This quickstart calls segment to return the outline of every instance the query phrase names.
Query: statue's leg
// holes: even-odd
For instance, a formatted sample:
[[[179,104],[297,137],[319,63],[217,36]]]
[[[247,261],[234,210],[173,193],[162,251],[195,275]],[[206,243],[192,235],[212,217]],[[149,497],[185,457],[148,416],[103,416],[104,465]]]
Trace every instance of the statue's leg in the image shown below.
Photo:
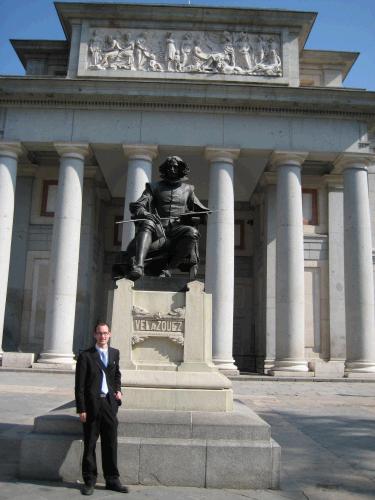
[[[144,262],[146,257],[152,241],[152,237],[151,232],[147,229],[138,232],[135,238],[136,249],[135,256],[135,262],[133,267],[127,277],[132,280],[135,281],[143,276],[144,272]]]
[[[185,226],[181,225],[173,228],[170,234],[171,242],[171,255],[169,265],[171,269],[178,266],[183,260],[188,259],[192,266],[198,264],[195,249],[196,249],[196,245],[199,239],[199,233],[197,229],[191,226]]]

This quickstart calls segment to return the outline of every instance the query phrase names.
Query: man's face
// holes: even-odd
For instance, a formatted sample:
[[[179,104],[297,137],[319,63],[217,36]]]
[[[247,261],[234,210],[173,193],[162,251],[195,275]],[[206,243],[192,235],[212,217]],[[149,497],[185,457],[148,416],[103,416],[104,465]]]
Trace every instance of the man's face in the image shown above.
[[[167,165],[165,177],[169,180],[176,180],[180,178],[178,165],[178,161],[176,158],[172,157],[173,158],[170,158]]]
[[[106,325],[101,325],[97,326],[95,331],[94,336],[96,340],[96,344],[101,348],[105,348],[104,349],[108,347],[108,342],[111,336],[111,332],[109,331],[109,327]]]

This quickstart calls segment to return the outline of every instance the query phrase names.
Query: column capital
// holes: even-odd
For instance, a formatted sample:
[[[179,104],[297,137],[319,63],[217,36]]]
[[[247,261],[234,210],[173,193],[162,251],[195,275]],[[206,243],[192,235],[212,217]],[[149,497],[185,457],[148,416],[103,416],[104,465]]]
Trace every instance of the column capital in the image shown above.
[[[280,166],[284,165],[288,165],[302,167],[303,162],[307,159],[308,153],[299,151],[286,151],[274,150],[270,158],[270,164],[273,170]]]
[[[333,163],[334,167],[334,173],[342,173],[345,169],[350,168],[363,170],[367,170],[368,166],[369,166],[375,163],[375,155],[368,154],[362,153],[342,153],[337,157]]]
[[[55,148],[60,157],[70,157],[77,158],[82,160],[90,154],[90,146],[86,143],[81,143],[59,142],[54,144]]]
[[[0,144],[0,156],[8,156],[17,159],[19,155],[23,152],[23,148],[20,142],[12,141],[1,141]]]
[[[153,160],[158,154],[158,145],[136,144],[122,144],[124,155],[129,159],[143,159],[149,161]]]
[[[240,148],[228,148],[210,147],[206,147],[204,152],[205,158],[211,161],[222,161],[226,163],[230,163],[232,164],[235,159],[237,159],[240,153]]]

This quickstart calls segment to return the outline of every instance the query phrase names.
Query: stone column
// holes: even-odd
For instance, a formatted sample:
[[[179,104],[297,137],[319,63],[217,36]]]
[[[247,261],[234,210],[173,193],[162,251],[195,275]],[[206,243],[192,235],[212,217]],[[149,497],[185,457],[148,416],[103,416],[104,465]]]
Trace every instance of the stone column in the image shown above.
[[[276,356],[275,367],[271,374],[283,375],[294,374],[303,374],[308,372],[308,367],[304,355],[304,253],[302,199],[301,180],[301,166],[307,155],[306,153],[274,152],[272,159],[272,163],[277,170],[277,229],[276,252]]]
[[[234,200],[233,177],[233,160],[239,156],[239,149],[226,149],[206,148],[205,155],[211,164],[210,168],[209,205],[212,210],[218,210],[208,217],[206,260],[206,291],[212,294],[213,334],[213,361],[221,371],[238,373],[233,358],[233,305],[234,283]]]
[[[2,354],[2,343],[7,292],[10,258],[13,223],[15,194],[18,156],[22,151],[20,143],[16,142],[1,142],[0,145],[0,357]]]
[[[367,167],[373,158],[366,155],[342,154],[335,163],[335,168],[343,169],[344,185],[344,248],[345,282],[346,339],[346,372],[348,376],[375,376],[375,323],[374,290],[371,227],[370,216]]]
[[[330,353],[329,366],[327,365],[326,370],[326,375],[341,377],[344,376],[344,365],[346,354],[345,300],[344,252],[344,218],[343,211],[344,207],[343,200],[343,180],[341,175],[330,174],[325,177],[328,193],[328,236],[329,242],[328,246],[329,252],[329,313],[330,335]],[[318,376],[317,365],[315,371],[315,375]]]
[[[88,151],[87,144],[59,143],[55,145],[60,157],[60,166],[56,206],[53,230],[46,314],[44,345],[43,351],[38,362],[47,364],[68,366],[73,364],[73,355],[72,351],[75,317],[78,269],[80,244],[84,158]]]
[[[263,175],[261,182],[264,186],[265,198],[265,228],[264,232],[265,240],[263,247],[263,260],[264,270],[263,274],[265,283],[264,297],[265,303],[261,306],[264,311],[265,334],[264,341],[264,352],[265,356],[263,369],[265,374],[268,374],[270,369],[274,368],[276,352],[276,250],[276,234],[277,228],[276,219],[277,209],[276,205],[277,201],[276,188],[276,175],[272,172]]]
[[[129,209],[129,203],[133,202],[139,198],[145,188],[145,184],[151,181],[152,173],[152,160],[157,156],[158,150],[156,145],[141,145],[123,145],[124,154],[128,159],[128,170],[127,174],[124,207],[124,220],[130,219],[131,215]],[[133,223],[123,224],[122,231],[122,250],[126,249],[129,243],[133,239],[135,232],[135,228]]]

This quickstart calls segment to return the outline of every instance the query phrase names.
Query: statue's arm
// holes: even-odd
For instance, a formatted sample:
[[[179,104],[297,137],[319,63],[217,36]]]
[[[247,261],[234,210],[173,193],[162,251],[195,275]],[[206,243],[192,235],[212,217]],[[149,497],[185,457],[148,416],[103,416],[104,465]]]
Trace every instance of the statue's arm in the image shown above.
[[[205,211],[209,212],[211,210],[202,203],[201,202],[196,195],[194,191],[194,186],[191,186],[191,190],[189,198],[189,205],[188,207],[190,211],[194,211],[196,212],[201,211]]]
[[[141,196],[136,201],[129,204],[129,208],[130,212],[134,218],[144,217],[151,213],[151,204],[153,197],[152,189],[149,184],[146,184],[146,187]]]
[[[187,206],[188,212],[209,212],[210,210],[209,208],[202,204],[194,192],[194,186],[190,185],[190,191],[189,196],[187,202]],[[206,222],[207,216],[201,213],[196,215],[189,215],[185,221],[185,223],[195,226],[200,223]]]
[[[129,209],[133,219],[147,219],[152,221],[157,225],[159,222],[158,216],[153,213],[152,206],[153,195],[152,186],[147,183],[144,191],[138,200],[134,202],[129,204]]]

